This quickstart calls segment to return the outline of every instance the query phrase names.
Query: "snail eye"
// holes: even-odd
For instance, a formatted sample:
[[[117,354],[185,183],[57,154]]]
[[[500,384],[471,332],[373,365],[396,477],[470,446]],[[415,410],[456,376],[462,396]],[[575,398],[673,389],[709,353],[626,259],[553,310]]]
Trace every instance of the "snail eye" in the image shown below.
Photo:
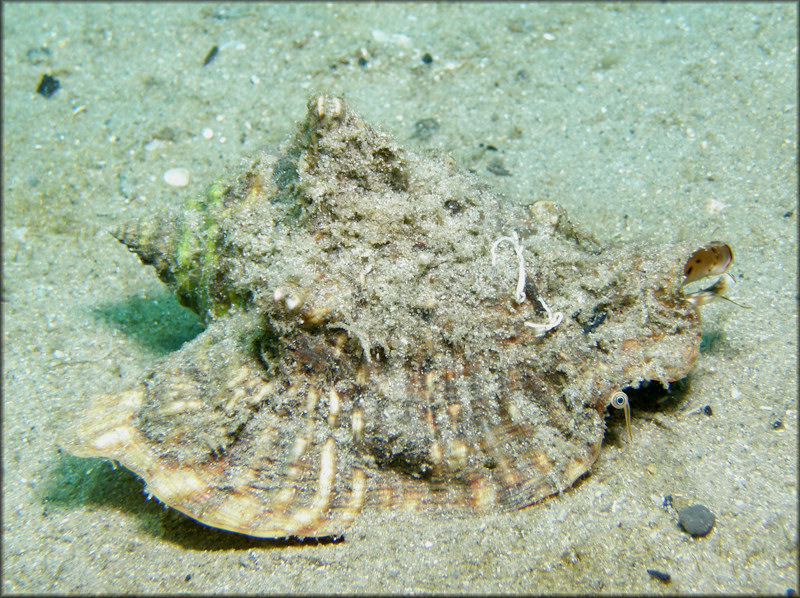
[[[625,393],[621,391],[617,391],[612,395],[611,400],[611,406],[617,409],[622,409],[628,406],[628,397]]]
[[[629,402],[627,394],[621,391],[617,391],[612,395],[610,403],[615,408],[624,410],[626,425],[630,440],[632,441],[632,433],[630,423],[630,413]]]

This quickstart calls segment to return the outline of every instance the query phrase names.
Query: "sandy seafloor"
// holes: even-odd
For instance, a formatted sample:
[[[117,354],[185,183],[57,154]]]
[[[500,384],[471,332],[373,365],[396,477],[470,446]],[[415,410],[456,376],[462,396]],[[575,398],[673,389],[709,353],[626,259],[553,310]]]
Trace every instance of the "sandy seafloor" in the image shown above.
[[[304,4],[3,4],[3,426],[2,585],[4,593],[331,593],[784,593],[797,585],[797,7],[788,4]],[[620,414],[611,414],[604,449],[589,475],[564,494],[517,513],[455,519],[388,512],[363,515],[340,544],[256,541],[206,528],[145,498],[142,482],[124,469],[60,454],[55,439],[93,394],[121,388],[201,329],[155,277],[107,233],[115,223],[176,205],[257,151],[272,150],[293,131],[311,93],[342,94],[371,121],[415,149],[446,151],[515,201],[555,200],[603,242],[668,241],[695,236],[728,241],[736,253],[730,297],[751,310],[721,300],[702,308],[705,335],[702,352],[687,382],[659,401],[633,406],[633,444],[627,442]],[[716,526],[708,536],[694,540],[676,526],[676,512],[662,507],[666,494],[679,506],[699,501],[716,513]],[[187,188],[168,187],[161,176],[170,167],[186,167],[192,176]],[[45,72],[60,80],[60,89],[49,99],[35,93]],[[439,124],[429,135],[413,135],[423,118]],[[672,574],[670,586],[647,575],[648,567]],[[201,63],[215,44],[220,52],[207,66]]]

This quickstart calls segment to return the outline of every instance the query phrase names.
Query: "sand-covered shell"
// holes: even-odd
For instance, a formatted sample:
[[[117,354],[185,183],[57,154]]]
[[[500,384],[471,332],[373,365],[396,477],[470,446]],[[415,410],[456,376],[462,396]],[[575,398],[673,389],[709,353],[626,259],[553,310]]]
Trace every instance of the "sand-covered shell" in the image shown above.
[[[375,507],[457,512],[519,509],[570,487],[596,460],[604,433],[604,413],[613,393],[651,379],[666,384],[687,375],[699,351],[699,308],[683,294],[685,279],[723,272],[733,257],[724,243],[628,244],[606,248],[570,221],[564,209],[548,201],[524,205],[503,198],[445,157],[417,156],[367,124],[338,97],[312,97],[306,118],[278,156],[261,155],[228,182],[216,181],[202,198],[189,201],[182,212],[122,227],[114,233],[206,322],[207,329],[127,390],[97,397],[71,430],[65,447],[75,455],[116,460],[145,479],[148,491],[169,506],[211,526],[258,537],[341,535],[362,510]]]

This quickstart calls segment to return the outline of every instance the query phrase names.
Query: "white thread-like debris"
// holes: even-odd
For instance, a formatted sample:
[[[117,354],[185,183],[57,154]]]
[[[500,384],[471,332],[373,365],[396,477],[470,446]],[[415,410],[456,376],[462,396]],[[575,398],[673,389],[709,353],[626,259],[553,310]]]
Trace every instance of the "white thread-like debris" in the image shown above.
[[[526,277],[524,258],[523,255],[523,247],[515,230],[514,230],[511,235],[499,238],[492,245],[490,249],[492,260],[492,265],[496,266],[496,251],[498,246],[505,241],[511,243],[515,251],[518,261],[519,269],[518,280],[515,295],[515,299],[518,304],[523,303],[526,297],[524,290]],[[532,322],[525,321],[524,325],[534,329],[537,336],[542,336],[559,325],[563,319],[563,314],[560,312],[553,312],[542,296],[538,296],[537,300],[545,310],[547,315],[547,321],[541,324]]]
[[[494,242],[491,247],[492,265],[496,266],[496,250],[500,243],[505,241],[510,242],[513,246],[518,259],[519,267],[519,273],[517,286],[515,294],[515,299],[517,303],[522,303],[525,299],[524,287],[525,281],[525,272],[524,259],[522,253],[523,249],[516,231],[513,231],[511,236],[502,237]]]

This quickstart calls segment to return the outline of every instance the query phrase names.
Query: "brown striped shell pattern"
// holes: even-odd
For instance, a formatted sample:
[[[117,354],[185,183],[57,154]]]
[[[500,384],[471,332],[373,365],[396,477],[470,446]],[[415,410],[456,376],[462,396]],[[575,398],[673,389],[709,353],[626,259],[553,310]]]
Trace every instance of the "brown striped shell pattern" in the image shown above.
[[[698,308],[708,297],[683,293],[684,283],[724,272],[733,260],[729,246],[719,242],[637,243],[604,247],[570,221],[564,209],[551,202],[519,203],[502,197],[444,156],[422,156],[403,149],[389,136],[368,125],[339,98],[323,96],[310,99],[307,116],[278,155],[258,155],[230,180],[214,182],[203,197],[188,200],[183,210],[119,227],[114,234],[176,292],[179,302],[198,313],[207,328],[129,388],[97,397],[78,417],[63,444],[73,455],[115,460],[144,479],[148,490],[166,505],[212,527],[264,538],[338,536],[363,510],[404,508],[432,514],[520,509],[569,488],[596,460],[604,434],[604,413],[614,394],[652,379],[666,385],[687,375],[701,346]]]

